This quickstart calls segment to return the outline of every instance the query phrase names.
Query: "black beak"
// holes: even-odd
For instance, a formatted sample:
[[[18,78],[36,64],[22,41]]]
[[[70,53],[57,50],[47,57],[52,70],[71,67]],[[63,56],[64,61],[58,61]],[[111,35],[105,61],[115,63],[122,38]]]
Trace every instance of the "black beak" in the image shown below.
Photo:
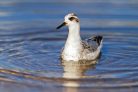
[[[66,25],[66,22],[64,22],[55,29],[58,29]]]

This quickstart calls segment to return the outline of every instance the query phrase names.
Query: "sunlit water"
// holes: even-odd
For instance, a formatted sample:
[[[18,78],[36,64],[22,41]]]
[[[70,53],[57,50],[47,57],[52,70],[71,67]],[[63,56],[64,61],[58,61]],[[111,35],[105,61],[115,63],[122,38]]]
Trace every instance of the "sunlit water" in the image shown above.
[[[0,81],[0,92],[38,92],[87,92],[98,91],[105,92],[121,91],[128,92],[137,91],[138,83],[138,11],[138,0],[75,0],[73,1],[57,0],[3,0],[0,3]],[[78,63],[76,62],[72,63],[68,62],[61,63],[59,56],[67,36],[67,32],[68,32],[66,27],[58,31],[55,28],[62,22],[65,15],[71,12],[75,12],[79,17],[81,21],[81,34],[83,39],[91,36],[97,34],[103,35],[104,38],[101,58],[92,62],[87,62],[83,61]]]

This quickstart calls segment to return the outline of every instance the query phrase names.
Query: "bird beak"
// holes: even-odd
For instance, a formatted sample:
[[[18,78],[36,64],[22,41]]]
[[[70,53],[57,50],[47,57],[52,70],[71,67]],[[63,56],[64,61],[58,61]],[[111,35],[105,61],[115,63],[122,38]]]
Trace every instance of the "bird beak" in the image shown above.
[[[55,29],[58,29],[66,25],[68,23],[64,22]]]

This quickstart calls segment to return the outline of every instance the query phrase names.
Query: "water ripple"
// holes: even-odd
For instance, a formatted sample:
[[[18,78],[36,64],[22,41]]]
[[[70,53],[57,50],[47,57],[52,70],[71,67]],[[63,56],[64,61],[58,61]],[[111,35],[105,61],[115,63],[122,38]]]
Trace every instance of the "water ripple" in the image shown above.
[[[93,0],[67,1],[61,0],[57,1],[53,0],[47,1],[49,0],[26,0],[22,1],[14,0],[6,0],[4,1],[0,1],[0,53],[0,82],[3,82],[3,85],[19,85],[24,87],[26,84],[26,89],[33,88],[33,87],[38,88],[39,91],[44,88],[55,88],[50,92],[54,92],[57,87],[57,91],[62,92],[60,89],[65,88],[71,92],[69,88],[77,88],[82,91],[91,91],[91,89],[103,89],[103,91],[111,89],[117,91],[124,87],[126,89],[132,87],[132,88],[137,87],[138,83],[138,75],[137,71],[138,61],[138,24],[138,4],[137,0],[130,1],[128,0]],[[64,45],[67,35],[67,28],[63,28],[60,32],[55,29],[58,24],[62,22],[64,15],[69,12],[76,12],[81,20],[81,34],[83,39],[90,37],[93,35],[103,35],[104,39],[101,57],[97,61],[94,65],[84,63],[78,64],[62,64],[60,57],[60,51]],[[17,89],[18,87],[14,88]]]

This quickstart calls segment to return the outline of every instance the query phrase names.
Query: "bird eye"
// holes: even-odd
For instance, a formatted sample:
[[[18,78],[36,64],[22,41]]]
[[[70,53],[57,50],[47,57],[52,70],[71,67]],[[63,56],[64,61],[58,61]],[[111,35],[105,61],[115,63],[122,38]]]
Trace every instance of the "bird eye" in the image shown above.
[[[70,17],[69,20],[71,21],[75,19],[74,17]]]
[[[78,19],[74,17],[70,17],[69,20],[71,21],[76,20],[74,21],[79,22],[79,20]]]

